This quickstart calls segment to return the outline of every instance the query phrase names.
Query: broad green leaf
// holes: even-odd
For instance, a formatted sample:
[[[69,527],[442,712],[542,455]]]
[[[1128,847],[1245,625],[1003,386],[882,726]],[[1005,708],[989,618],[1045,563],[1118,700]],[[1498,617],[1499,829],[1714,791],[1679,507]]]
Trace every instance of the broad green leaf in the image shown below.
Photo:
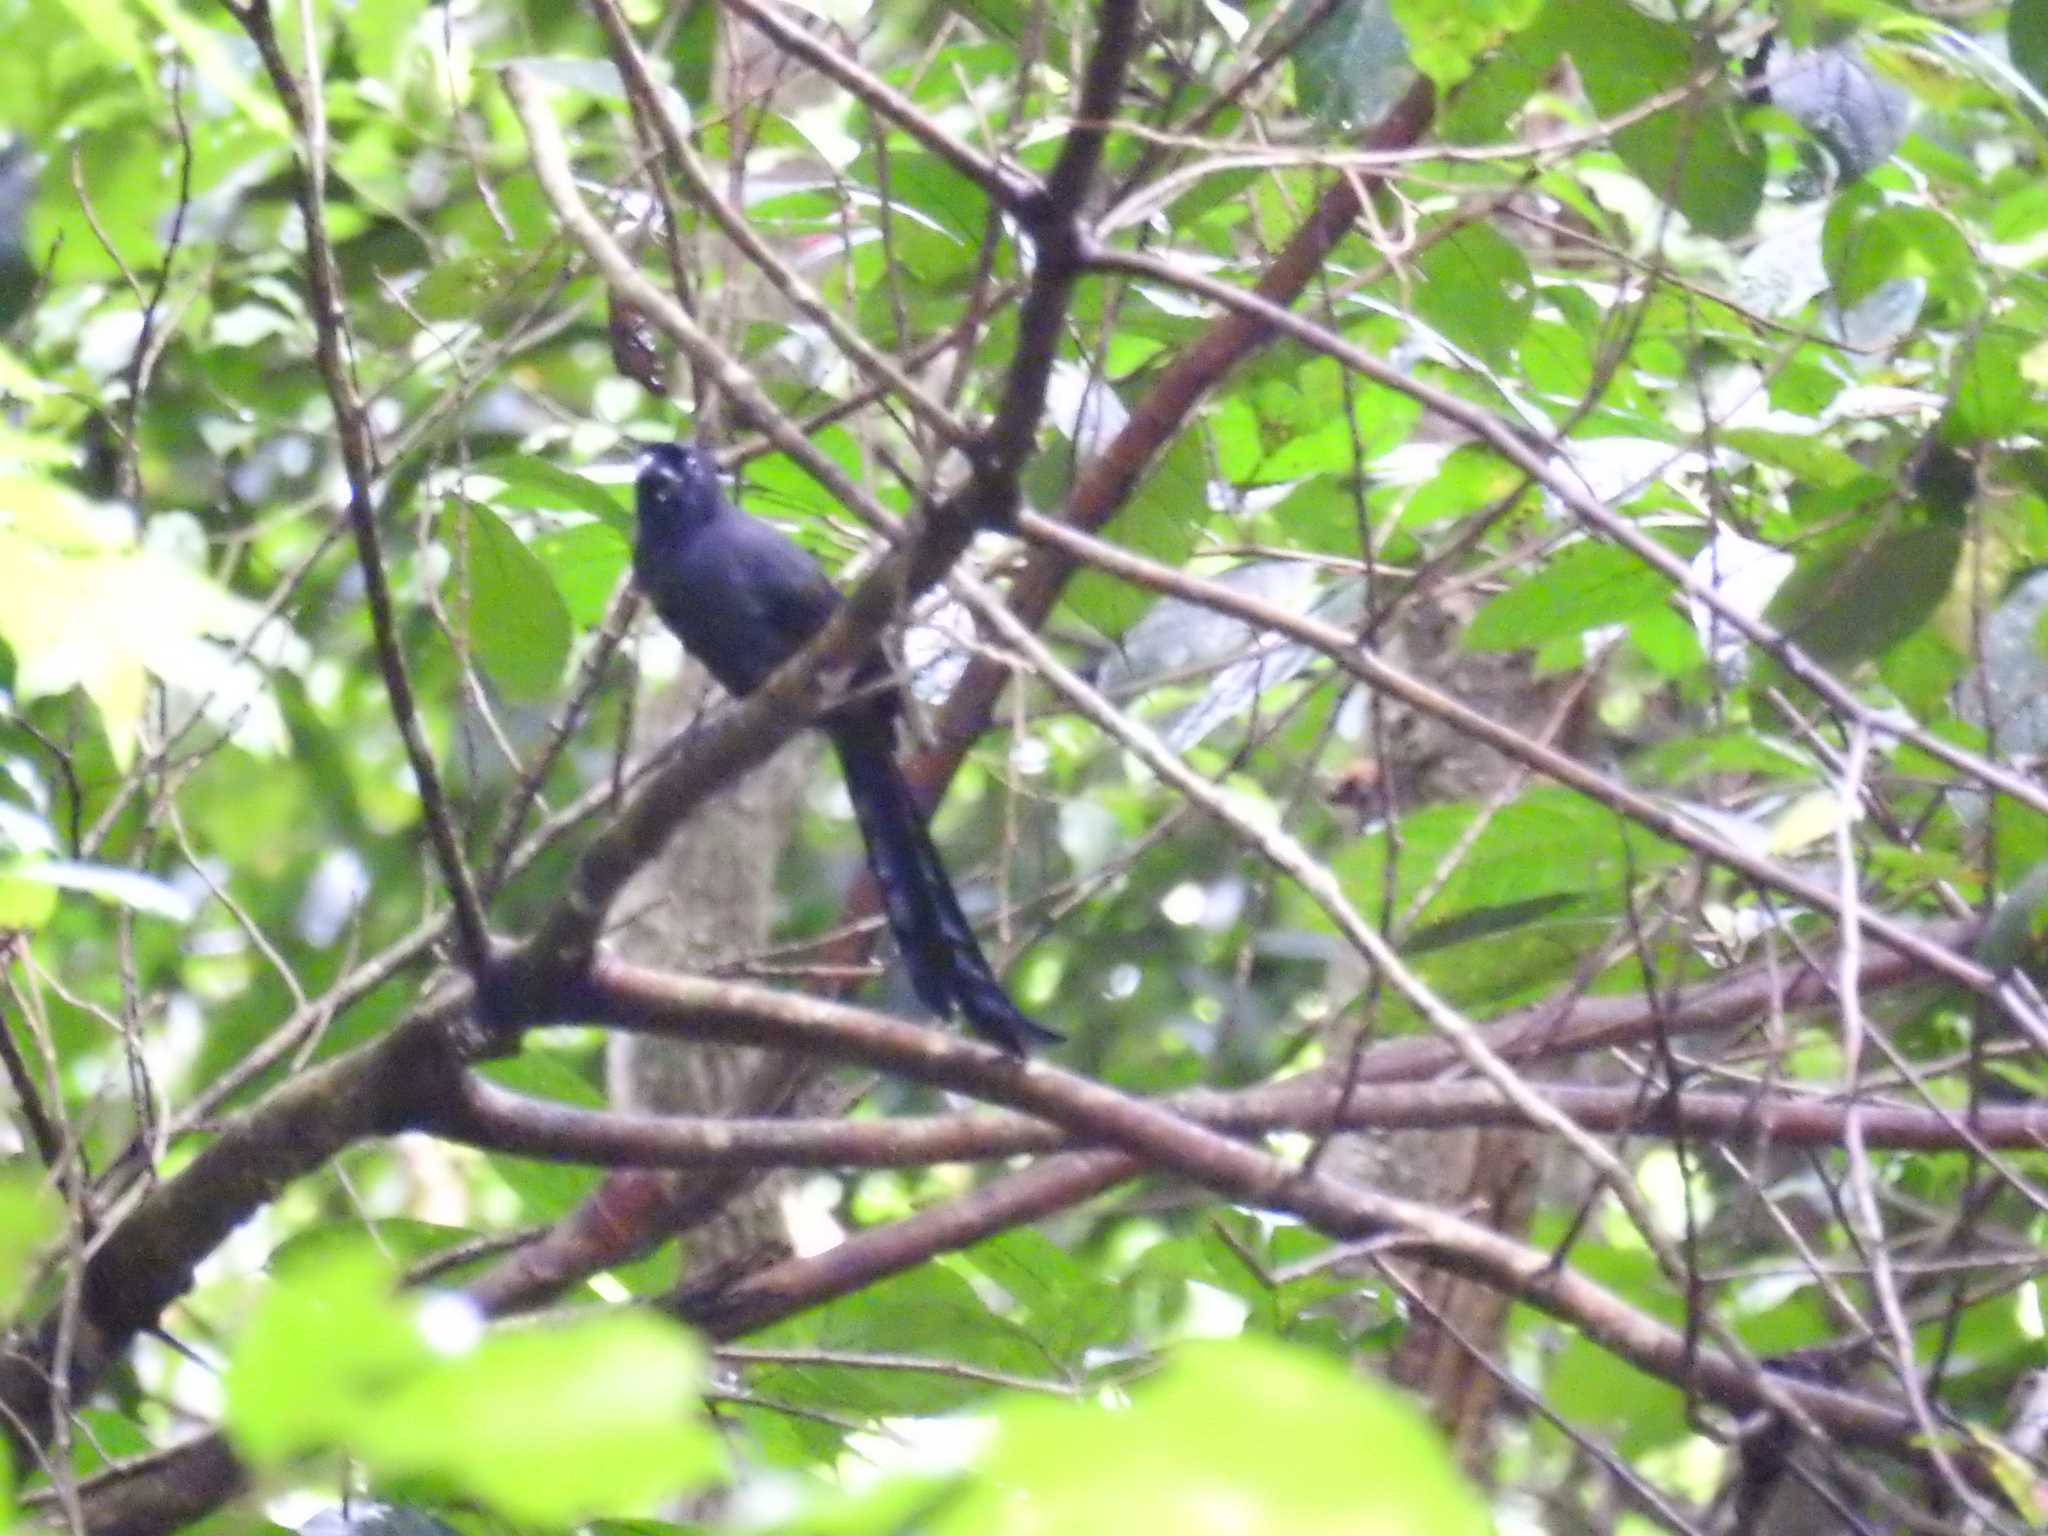
[[[116,763],[125,766],[134,753],[151,673],[233,712],[232,730],[247,731],[249,744],[273,745],[283,739],[275,705],[251,664],[232,665],[221,644],[243,638],[264,615],[260,606],[224,590],[199,571],[154,549],[117,547],[88,516],[82,503],[49,482],[0,475],[0,635],[16,658],[15,690],[26,699],[80,689],[94,702]],[[265,626],[282,655],[297,645],[289,631],[273,621]]]
[[[279,137],[290,137],[292,127],[284,112],[258,76],[240,67],[232,58],[221,36],[183,10],[176,0],[138,0],[176,42],[205,81],[235,105],[251,123],[263,131]]]
[[[1297,99],[1305,112],[1329,128],[1358,128],[1376,121],[1399,97],[1413,73],[1401,28],[1394,22],[1387,0],[1340,0],[1326,15],[1298,37],[1291,50]],[[1298,1],[1281,21],[1282,36],[1293,36],[1317,7]]]
[[[107,529],[81,498],[54,479],[29,473],[0,474],[0,526],[49,550],[65,553],[98,551],[107,548],[112,541]]]
[[[1005,1411],[977,1478],[937,1514],[930,1528],[938,1536],[1022,1536],[1026,1532],[1152,1531],[1201,1536],[1351,1536],[1373,1531],[1418,1536],[1479,1536],[1492,1528],[1484,1503],[1462,1479],[1441,1440],[1419,1409],[1397,1391],[1318,1354],[1252,1338],[1183,1347],[1159,1375],[1137,1387],[1127,1408],[1023,1400]]]
[[[1873,188],[1851,188],[1836,198],[1823,229],[1822,255],[1837,307],[1860,305],[1889,284],[1917,277],[1925,282],[1929,291],[1955,308],[1958,318],[1975,313],[1981,306],[1982,281],[1978,262],[1956,224],[1933,209],[1892,204]]]
[[[45,435],[26,433],[6,424],[0,424],[0,466],[38,466],[48,469],[70,468],[78,455],[75,446]],[[5,391],[5,380],[0,378],[0,393]]]
[[[926,1264],[780,1325],[753,1342],[780,1347],[955,1361],[985,1370],[1031,1378],[1049,1378],[1056,1366],[1029,1329],[999,1314],[955,1266]],[[824,1408],[841,1415],[933,1414],[952,1410],[987,1397],[987,1385],[940,1372],[857,1369],[820,1364],[753,1366],[749,1377],[765,1396],[792,1405]]]
[[[2031,342],[2006,329],[1992,329],[1977,336],[1964,353],[1951,409],[1942,424],[1943,441],[1958,444],[1995,439],[2011,434],[2021,426],[2032,403],[2032,394],[2022,373],[2022,360]]]
[[[432,1475],[524,1524],[561,1528],[601,1512],[637,1513],[692,1490],[717,1475],[724,1461],[719,1441],[698,1407],[706,1370],[704,1352],[681,1329],[650,1313],[636,1312],[545,1326],[496,1329],[472,1350],[437,1362],[392,1389],[351,1441],[370,1466],[386,1473]]]
[[[1407,936],[1401,947],[1403,955],[1413,956],[1501,933],[1510,932],[1571,905],[1576,898],[1568,893],[1550,893],[1499,905],[1475,908],[1438,922],[1419,927]]]
[[[1121,512],[1106,525],[1102,536],[1157,561],[1177,566],[1195,546],[1201,528],[1208,516],[1207,470],[1198,437],[1185,433],[1168,447]],[[1106,636],[1120,634],[1150,606],[1152,593],[1125,584],[1094,569],[1083,569],[1067,588],[1067,601],[1075,613]]]
[[[1754,429],[1737,429],[1726,432],[1722,439],[1730,447],[1757,461],[1789,472],[1817,485],[1839,488],[1869,477],[1869,471],[1841,448],[1820,437]],[[1872,493],[1882,493],[1883,482],[1872,480]]]
[[[1034,32],[1034,16],[1030,7],[1022,0],[948,0],[944,8],[971,20],[985,34],[1021,46]]]
[[[1554,17],[1546,8],[1529,28],[1507,39],[1445,105],[1439,126],[1447,142],[1466,145],[1492,141],[1505,136],[1511,118],[1543,84],[1555,67],[1564,42]]]
[[[1590,799],[1559,788],[1533,789],[1486,816],[1474,803],[1454,802],[1428,806],[1404,816],[1395,858],[1395,902],[1401,909],[1425,889],[1437,892],[1423,915],[1433,925],[1446,924],[1471,913],[1523,908],[1530,924],[1540,924],[1546,914],[1536,903],[1553,895],[1596,897],[1674,858],[1678,850],[1630,825]],[[1333,857],[1331,865],[1355,900],[1377,902],[1385,885],[1389,852],[1384,838],[1358,839]],[[1439,885],[1432,873],[1441,863],[1448,876]]]
[[[1795,854],[1834,834],[1841,822],[1843,808],[1841,796],[1830,790],[1815,790],[1795,798],[1771,819],[1766,849],[1775,856]]]
[[[157,93],[156,66],[150,47],[125,0],[62,0],[63,6],[76,20],[84,34],[91,38],[125,69],[146,94],[154,98]]]
[[[1415,491],[1403,509],[1401,519],[1404,528],[1422,528],[1450,518],[1462,517],[1491,505],[1528,484],[1526,474],[1487,447],[1477,444],[1461,444],[1446,457],[1435,475]]]
[[[1450,341],[1497,368],[1507,366],[1533,311],[1534,291],[1530,267],[1521,250],[1487,224],[1469,224],[1430,244],[1416,264],[1414,298],[1417,313]]]
[[[494,682],[513,698],[544,698],[559,682],[573,636],[569,613],[545,566],[495,513],[477,503],[454,503],[446,536],[457,557],[449,606],[458,637],[464,640]]]
[[[507,242],[494,230],[471,239],[469,249],[432,267],[410,296],[413,309],[430,321],[473,323],[479,312],[511,304],[524,304],[540,296],[553,276],[552,268],[533,262],[532,252],[515,242]]]
[[[64,1200],[40,1173],[24,1165],[0,1170],[0,1315],[12,1319],[30,1275],[31,1260],[62,1231],[65,1214]],[[5,1458],[0,1456],[0,1474],[5,1472]],[[4,1020],[0,1020],[0,1028],[12,1027]]]
[[[236,1342],[226,1378],[227,1428],[239,1453],[259,1468],[282,1466],[315,1449],[343,1449],[360,1458],[374,1477],[426,1477],[528,1524],[564,1526],[599,1512],[636,1513],[701,1484],[721,1460],[717,1440],[698,1412],[705,1357],[683,1331],[650,1314],[632,1313],[487,1333],[470,1303],[448,1295],[394,1295],[390,1263],[361,1246],[314,1254],[278,1273]]]
[[[414,39],[419,20],[425,12],[425,0],[354,0],[354,4],[342,12],[352,41],[356,59],[365,77],[388,82],[393,77],[403,51]]]
[[[2007,45],[2013,64],[2038,91],[2048,94],[2048,0],[2014,0],[2007,15]]]
[[[1964,541],[1961,523],[1941,521],[1831,542],[1828,548],[1802,558],[1767,605],[1764,617],[1816,661],[1839,671],[1885,651],[1928,621],[1949,591]]]
[[[535,537],[530,548],[551,575],[574,623],[585,628],[599,622],[630,561],[630,548],[611,527],[599,522],[546,531]]]
[[[962,1255],[965,1261],[1004,1289],[1025,1311],[1023,1327],[1043,1344],[1054,1361],[1078,1365],[1080,1352],[1091,1345],[1106,1344],[1121,1335],[1129,1320],[1120,1292],[1034,1230],[1019,1229],[982,1242]]]
[[[372,1420],[393,1388],[433,1365],[433,1352],[415,1322],[417,1302],[402,1304],[392,1298],[394,1275],[389,1263],[363,1245],[296,1266],[273,1278],[232,1348],[223,1384],[226,1402],[225,1427],[239,1454],[258,1469],[280,1466],[313,1449],[350,1443]]]
[[[1653,193],[1674,203],[1701,233],[1731,239],[1746,232],[1760,207],[1763,188],[1762,152],[1740,132],[1726,103],[1689,90],[1680,102],[1616,132],[1613,144],[1629,168]],[[1688,27],[1655,19],[1622,0],[1551,0],[1546,26],[1553,29],[1577,64],[1589,99],[1602,118],[1618,118],[1651,97],[1683,86],[1699,72],[1704,60]]]
[[[1464,637],[1467,647],[1482,650],[1521,650],[1609,623],[1622,622],[1663,602],[1672,589],[1670,580],[1627,551],[1602,543],[1581,540],[1558,552],[1531,577],[1488,602],[1474,617]]]
[[[1532,389],[1568,403],[1573,410],[1585,398],[1594,378],[1594,361],[1585,332],[1558,322],[1538,320],[1525,326],[1519,346],[1519,361],[1524,378]]]
[[[8,864],[0,867],[0,929],[33,931],[42,927],[55,915],[58,899],[57,891],[46,882],[20,878]]]
[[[1907,710],[1923,721],[1937,721],[1947,715],[1952,691],[1968,665],[1967,650],[1975,607],[1970,600],[1967,580],[1957,580],[1937,607],[1931,621],[1882,653],[1878,660],[1879,677]],[[1963,634],[1962,650],[1948,638],[1952,632]]]
[[[34,403],[52,392],[52,387],[36,376],[15,353],[0,345],[0,394],[8,395],[25,402]]]
[[[987,195],[977,183],[933,154],[896,152],[888,157],[886,179],[882,176],[880,163],[870,155],[857,160],[847,174],[885,194],[900,213],[909,213],[933,230],[944,231],[964,254],[980,242],[988,208]]]
[[[1529,26],[1542,11],[1544,0],[1480,0],[1468,5],[1445,5],[1433,0],[1392,0],[1392,15],[1400,27],[1415,65],[1446,93],[1473,73],[1474,63],[1509,37]]]
[[[676,73],[676,83],[693,115],[707,115],[712,107],[712,93],[718,44],[720,8],[711,4],[690,7],[676,33],[671,55]]]
[[[597,1171],[584,1165],[499,1153],[490,1158],[489,1169],[518,1195],[524,1221],[553,1221],[567,1214],[589,1195],[601,1177]],[[604,1099],[590,1081],[567,1064],[560,1053],[531,1047],[514,1056],[487,1064],[481,1070],[492,1082],[529,1096],[593,1109],[603,1107]]]
[[[2037,975],[2042,968],[2044,936],[2048,936],[2048,861],[2031,868],[2000,900],[1976,945],[1975,958],[1988,967],[2000,971],[2018,967]]]
[[[534,454],[503,454],[479,460],[473,469],[504,482],[505,490],[495,501],[520,508],[574,510],[594,516],[629,546],[634,534],[632,515],[620,493]]]
[[[1405,441],[1419,415],[1419,406],[1409,397],[1384,387],[1359,381],[1349,418],[1340,410],[1333,421],[1325,416],[1319,425],[1292,437],[1256,462],[1256,479],[1270,483],[1316,474],[1355,475],[1369,462]]]

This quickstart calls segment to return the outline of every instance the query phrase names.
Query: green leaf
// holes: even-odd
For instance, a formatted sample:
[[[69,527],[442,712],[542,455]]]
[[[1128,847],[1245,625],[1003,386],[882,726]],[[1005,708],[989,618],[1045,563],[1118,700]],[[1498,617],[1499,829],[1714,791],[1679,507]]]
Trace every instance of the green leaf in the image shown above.
[[[2010,56],[2014,65],[2039,92],[2048,93],[2048,0],[2014,0],[2008,13],[2007,38]]]
[[[1964,540],[1961,523],[1942,521],[1835,541],[1825,549],[1801,559],[1768,604],[1764,616],[1820,664],[1839,671],[1884,652],[1927,622],[1949,591]]]
[[[397,69],[403,48],[415,42],[414,34],[418,22],[425,10],[425,0],[357,0],[342,12],[351,38],[357,64],[366,78],[389,81]]]
[[[644,1512],[713,1478],[724,1464],[720,1443],[698,1409],[706,1365],[703,1351],[681,1329],[643,1311],[495,1331],[468,1353],[439,1362],[394,1390],[352,1439],[365,1461],[388,1474],[432,1474],[523,1523],[559,1528],[601,1512]]]
[[[1446,5],[1437,0],[1393,0],[1392,13],[1407,41],[1408,50],[1417,67],[1444,93],[1471,75],[1475,61],[1533,22],[1543,9],[1543,0],[1475,0],[1471,4]]]
[[[1892,205],[1874,187],[1857,187],[1837,196],[1823,227],[1823,259],[1837,306],[1847,310],[1889,283],[1914,276],[1925,280],[1930,292],[1953,307],[1960,318],[1973,314],[1981,307],[1982,284],[1977,260],[1958,226],[1933,208]]]
[[[479,312],[514,304],[522,304],[539,297],[553,277],[553,269],[534,260],[532,251],[515,241],[507,241],[493,229],[468,237],[468,249],[434,265],[410,295],[412,308],[428,320],[473,324]]]
[[[2000,900],[1977,943],[1974,956],[1984,965],[1999,972],[2018,967],[2037,975],[2041,972],[2044,953],[2043,937],[2048,935],[2048,861],[2031,868]]]
[[[721,8],[715,5],[697,5],[688,8],[677,30],[671,56],[675,67],[677,85],[694,115],[701,116],[711,108]]]
[[[1294,479],[1314,474],[1354,475],[1365,464],[1404,442],[1419,416],[1419,406],[1412,398],[1375,384],[1359,381],[1348,418],[1340,410],[1333,421],[1324,412],[1319,425],[1290,438],[1257,462],[1255,471],[1234,477],[1270,482]]]
[[[1870,472],[1842,449],[1820,437],[1754,429],[1734,429],[1724,433],[1725,444],[1757,462],[1790,472],[1805,481],[1824,487],[1840,488],[1869,477]],[[1873,492],[1882,492],[1883,484],[1873,480]]]
[[[1409,934],[1401,946],[1403,955],[1413,956],[1467,942],[1474,939],[1512,931],[1573,904],[1577,898],[1570,893],[1551,893],[1517,901],[1473,909],[1444,920],[1419,927]]]
[[[554,1221],[576,1208],[591,1192],[601,1177],[597,1170],[581,1164],[498,1153],[489,1158],[489,1168],[519,1196],[522,1218],[529,1221]],[[492,1082],[526,1095],[588,1108],[603,1108],[603,1095],[558,1052],[529,1048],[514,1056],[487,1064],[480,1069]]]
[[[492,499],[500,504],[536,510],[571,510],[584,512],[599,520],[630,548],[634,533],[633,516],[621,496],[615,491],[535,455],[507,454],[490,456],[475,463],[474,470],[503,482],[504,492]]]
[[[233,1346],[223,1384],[226,1397],[225,1427],[239,1454],[258,1469],[282,1466],[304,1452],[346,1442],[373,1417],[392,1386],[431,1366],[433,1356],[413,1320],[413,1308],[401,1305],[390,1296],[395,1277],[388,1262],[363,1245],[296,1266],[273,1280]]]
[[[11,1318],[19,1304],[35,1255],[62,1230],[66,1206],[54,1188],[38,1173],[27,1167],[17,1166],[0,1170],[0,1314]],[[0,1456],[0,1474],[5,1472],[5,1458]],[[0,1021],[0,1029],[9,1026]]]
[[[598,624],[630,561],[630,547],[609,527],[597,522],[543,532],[532,541],[532,552],[548,570],[575,624],[586,627]]]
[[[122,66],[147,94],[154,98],[157,92],[155,65],[149,46],[124,0],[62,0],[63,6],[77,21],[82,31]]]
[[[1387,0],[1340,0],[1328,14],[1298,38],[1289,51],[1295,74],[1296,97],[1304,112],[1329,128],[1346,129],[1373,123],[1395,102],[1413,74],[1402,29],[1394,23]],[[1313,0],[1299,0],[1279,23],[1282,37],[1295,36],[1305,18],[1316,10]]]
[[[1081,1265],[1037,1231],[1019,1229],[978,1244],[964,1255],[964,1260],[1004,1289],[1025,1311],[1023,1326],[1038,1339],[1055,1361],[1079,1363],[1080,1352],[1091,1345],[1106,1344],[1120,1335],[1128,1324],[1128,1312],[1117,1289]]]
[[[872,186],[887,197],[899,210],[911,213],[933,230],[943,231],[964,256],[980,243],[988,209],[987,195],[976,182],[933,154],[895,152],[888,157],[886,178],[881,173],[881,163],[869,154],[857,159],[847,173],[860,184]]]
[[[1544,83],[1556,66],[1564,43],[1547,10],[1526,30],[1506,40],[1446,104],[1439,127],[1446,142],[1467,145],[1490,142],[1503,137],[1513,116]]]
[[[1985,330],[1969,345],[1956,383],[1954,401],[1940,428],[1944,442],[1958,444],[1997,439],[2019,430],[2032,404],[2032,394],[2023,375],[2022,365],[2029,343],[2010,330]]]
[[[1512,650],[1528,648],[1606,624],[1621,622],[1661,604],[1671,591],[1671,581],[1629,552],[1605,543],[1582,541],[1568,546],[1538,569],[1535,575],[1491,600],[1475,616],[1463,639],[1467,647],[1478,650]]]
[[[203,644],[205,638],[231,639],[244,635],[263,615],[258,605],[222,589],[200,570],[150,548],[111,547],[81,501],[53,483],[30,476],[0,476],[0,637],[15,654],[15,689],[22,698],[46,697],[78,688],[93,701],[116,764],[125,767],[135,751],[147,696],[148,674],[189,688],[200,697],[217,696],[224,683],[240,686],[249,679],[227,667],[221,649]],[[275,722],[274,700],[252,682],[235,715],[244,725]]]
[[[956,1266],[930,1262],[776,1327],[757,1342],[779,1347],[893,1355],[910,1358],[949,1361],[1033,1379],[1051,1375],[1047,1349],[1030,1331],[996,1312]],[[945,1373],[803,1364],[750,1367],[750,1381],[765,1397],[794,1406],[814,1406],[843,1417],[942,1413],[986,1398],[987,1385]]]
[[[498,686],[514,699],[544,698],[559,682],[573,636],[569,613],[546,567],[495,513],[477,503],[457,502],[451,514],[454,524],[446,534],[457,560],[449,606],[455,629]]]
[[[1122,511],[1105,526],[1102,536],[1159,562],[1177,566],[1195,546],[1201,527],[1208,517],[1206,468],[1198,435],[1183,434],[1168,447]],[[1066,602],[1078,616],[1107,637],[1119,635],[1147,610],[1152,600],[1151,592],[1133,587],[1090,567],[1078,573],[1067,589]]]
[[[1696,91],[1684,91],[1683,100],[1615,133],[1614,146],[1631,171],[1654,193],[1672,202],[1701,233],[1731,239],[1746,232],[1760,207],[1763,190],[1763,155],[1737,127],[1728,104]],[[1640,106],[1648,98],[1686,86],[1706,61],[1687,27],[1658,20],[1622,0],[1552,0],[1545,25],[1554,29],[1578,65],[1588,97],[1601,118],[1614,118]]]
[[[4,346],[0,346],[0,394],[31,404],[41,400],[54,392],[53,387],[45,382],[23,363],[17,355]]]
[[[1425,527],[1447,519],[1464,516],[1496,502],[1528,483],[1526,474],[1483,444],[1461,444],[1444,459],[1435,475],[1416,490],[1402,510],[1401,525],[1408,529]]]
[[[1531,271],[1521,250],[1487,224],[1470,224],[1429,245],[1416,265],[1415,307],[1418,314],[1446,338],[1497,368],[1506,368],[1534,309],[1534,292]]]
[[[291,124],[274,98],[257,83],[257,76],[239,66],[229,53],[223,37],[187,13],[173,0],[138,0],[176,42],[204,80],[239,109],[246,119],[264,132],[281,138],[291,136]]]
[[[705,1365],[702,1351],[681,1329],[647,1313],[581,1317],[569,1323],[485,1333],[473,1306],[453,1296],[393,1296],[393,1272],[382,1256],[360,1247],[314,1255],[277,1276],[235,1344],[226,1378],[226,1427],[239,1453],[258,1468],[280,1467],[313,1450],[343,1448],[361,1459],[375,1477],[427,1477],[529,1524],[564,1526],[599,1512],[638,1513],[701,1484],[719,1468],[720,1447],[698,1410]]]
[[[1468,912],[1507,909],[1555,894],[1591,898],[1676,857],[1678,850],[1631,826],[1594,801],[1569,791],[1550,787],[1531,790],[1487,815],[1472,803],[1454,802],[1428,806],[1404,816],[1396,864],[1396,907],[1403,907],[1424,890],[1437,889],[1427,911],[1449,922]],[[1348,891],[1377,893],[1384,888],[1389,854],[1383,839],[1361,839],[1334,856],[1331,863]],[[1440,865],[1451,872],[1438,889],[1430,872]],[[1543,915],[1531,904],[1524,925],[1536,926]]]
[[[0,929],[36,930],[48,923],[55,914],[58,901],[57,891],[46,882],[21,878],[9,867],[0,867]]]
[[[976,1482],[940,1511],[929,1528],[938,1536],[1020,1536],[1026,1532],[1145,1531],[1253,1536],[1354,1536],[1360,1532],[1401,1532],[1405,1536],[1479,1536],[1492,1528],[1484,1504],[1458,1473],[1438,1434],[1402,1394],[1325,1357],[1263,1340],[1245,1338],[1183,1347],[1160,1374],[1134,1391],[1128,1409],[1027,1400],[1005,1410]]]
[[[1957,593],[1953,586],[1937,606],[1933,622],[1922,626],[1882,653],[1878,662],[1879,676],[1906,709],[1922,720],[1938,720],[1946,715],[1952,690],[1966,667],[1968,659],[1941,634],[1959,607],[1963,624],[1967,625],[1970,611],[1966,593]]]

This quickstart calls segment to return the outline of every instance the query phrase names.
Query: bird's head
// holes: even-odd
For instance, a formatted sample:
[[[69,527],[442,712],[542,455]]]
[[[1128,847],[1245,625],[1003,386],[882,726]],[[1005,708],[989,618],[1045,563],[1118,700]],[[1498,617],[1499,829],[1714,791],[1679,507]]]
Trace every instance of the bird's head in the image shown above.
[[[643,536],[665,542],[683,540],[717,517],[724,504],[715,466],[708,454],[685,444],[662,444],[649,448],[642,456],[636,480],[636,510]]]

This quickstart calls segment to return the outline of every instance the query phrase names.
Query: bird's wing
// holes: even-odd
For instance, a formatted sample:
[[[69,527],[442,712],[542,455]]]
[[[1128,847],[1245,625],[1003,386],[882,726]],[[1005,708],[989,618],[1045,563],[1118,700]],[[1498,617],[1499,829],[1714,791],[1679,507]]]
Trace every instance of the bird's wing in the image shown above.
[[[763,614],[779,632],[797,639],[799,646],[812,638],[825,626],[843,599],[815,560],[797,544],[769,525],[751,519],[747,526],[754,532],[745,555],[757,580],[752,584]]]

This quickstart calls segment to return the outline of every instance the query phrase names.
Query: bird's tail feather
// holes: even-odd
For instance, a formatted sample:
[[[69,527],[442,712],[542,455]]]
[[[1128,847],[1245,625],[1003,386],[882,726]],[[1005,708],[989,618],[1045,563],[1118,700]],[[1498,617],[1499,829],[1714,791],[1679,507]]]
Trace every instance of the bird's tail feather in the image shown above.
[[[957,900],[913,794],[894,759],[892,725],[886,716],[833,722],[831,732],[888,920],[916,994],[937,1016],[950,1017],[957,1009],[971,1028],[992,1043],[1016,1055],[1065,1038],[1030,1019],[1011,1000],[991,968]]]

